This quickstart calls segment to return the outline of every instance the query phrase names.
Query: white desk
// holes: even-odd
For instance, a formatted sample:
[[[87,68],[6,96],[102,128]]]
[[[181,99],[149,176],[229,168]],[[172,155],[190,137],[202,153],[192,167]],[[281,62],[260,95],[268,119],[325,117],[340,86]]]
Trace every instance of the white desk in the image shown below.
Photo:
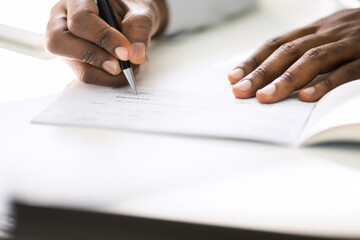
[[[295,233],[332,236],[360,236],[360,150],[359,146],[327,146],[311,148],[292,148],[252,142],[188,137],[82,128],[30,125],[29,120],[53,100],[55,96],[0,104],[0,159],[1,193],[6,196],[10,194],[46,204],[58,204],[92,208],[103,211],[176,220]],[[258,10],[205,32],[198,33],[186,37],[180,41],[159,42],[154,45],[150,55],[151,62],[148,69],[140,76],[139,86],[169,90],[186,91],[229,91],[229,85],[226,80],[227,68],[242,56],[232,57],[256,47],[268,38],[318,17],[316,9],[307,11],[307,15],[300,21],[298,16],[275,14],[264,1]],[[0,49],[2,71],[1,90],[2,101],[24,97],[60,92],[73,77],[72,73],[57,59],[49,61],[38,60]],[[223,61],[224,74],[210,78],[190,77],[194,67],[211,70],[215,61]],[[174,69],[180,72],[178,78],[167,78]],[[313,1],[302,1],[305,9]],[[275,9],[279,1],[270,1]],[[285,10],[290,7],[282,2],[281,7]]]

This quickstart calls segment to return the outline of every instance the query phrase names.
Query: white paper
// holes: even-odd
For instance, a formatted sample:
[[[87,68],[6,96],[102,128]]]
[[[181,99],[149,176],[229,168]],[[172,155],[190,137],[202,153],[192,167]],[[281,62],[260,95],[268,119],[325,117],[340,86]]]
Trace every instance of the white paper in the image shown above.
[[[356,129],[359,129],[360,123],[360,112],[357,110],[360,105],[360,80],[356,80],[342,85],[336,88],[324,96],[316,105],[316,107],[311,115],[307,124],[303,131],[301,138],[301,142],[305,142],[309,144],[315,143],[319,141],[359,141],[360,137],[356,133]],[[347,131],[344,127],[349,126]],[[324,137],[315,136],[320,134]],[[343,128],[342,132],[339,128]]]
[[[296,99],[291,99],[275,104],[267,105],[261,104],[255,99],[240,100],[233,97],[230,91],[228,95],[222,95],[199,93],[177,92],[143,89],[138,89],[139,95],[134,95],[130,89],[114,89],[77,83],[69,89],[53,104],[33,120],[34,123],[68,125],[152,132],[181,134],[227,138],[243,139],[270,142],[289,145],[295,144],[315,104],[301,102]]]

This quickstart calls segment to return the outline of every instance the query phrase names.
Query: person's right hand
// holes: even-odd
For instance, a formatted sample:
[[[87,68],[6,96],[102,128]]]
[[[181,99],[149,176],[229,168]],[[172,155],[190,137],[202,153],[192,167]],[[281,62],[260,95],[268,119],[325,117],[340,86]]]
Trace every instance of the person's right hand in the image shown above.
[[[50,53],[63,57],[77,75],[80,80],[86,83],[116,87],[126,83],[126,79],[121,70],[118,59],[125,61],[129,60],[135,65],[134,70],[135,74],[147,63],[147,56],[146,52],[151,37],[162,32],[166,26],[167,18],[167,8],[164,0],[110,0],[112,6],[122,32],[122,33],[111,27],[103,20],[99,16],[98,8],[94,0],[61,0],[53,7],[47,29],[46,38],[46,47]]]

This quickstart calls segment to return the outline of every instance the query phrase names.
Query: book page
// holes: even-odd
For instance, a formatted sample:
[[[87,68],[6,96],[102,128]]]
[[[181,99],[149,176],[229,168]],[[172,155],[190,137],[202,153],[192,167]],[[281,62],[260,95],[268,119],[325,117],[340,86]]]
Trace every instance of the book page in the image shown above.
[[[317,104],[301,136],[301,143],[310,144],[326,141],[360,141],[360,111],[358,110],[360,105],[360,80],[353,81],[338,87],[323,97]]]
[[[269,105],[260,104],[255,98],[244,100],[234,98],[229,90],[229,95],[222,95],[188,92],[176,92],[160,90],[138,89],[139,94],[135,96],[129,88],[114,89],[77,83],[69,89],[53,104],[33,120],[34,123],[69,125],[152,132],[181,134],[262,141],[290,145],[294,144],[298,138],[315,104],[301,102],[296,99],[288,99],[280,103]]]

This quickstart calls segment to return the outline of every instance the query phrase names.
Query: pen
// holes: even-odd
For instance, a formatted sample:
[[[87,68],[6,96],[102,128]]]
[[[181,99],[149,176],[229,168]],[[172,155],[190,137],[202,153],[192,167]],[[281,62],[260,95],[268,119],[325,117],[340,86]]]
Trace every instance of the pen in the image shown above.
[[[120,31],[120,27],[119,26],[112,8],[109,2],[109,0],[95,0],[96,3],[99,9],[99,11],[100,17],[112,27]],[[119,60],[119,62],[124,74],[128,81],[135,94],[137,94],[137,90],[135,82],[135,78],[133,72],[130,61],[123,61]]]

